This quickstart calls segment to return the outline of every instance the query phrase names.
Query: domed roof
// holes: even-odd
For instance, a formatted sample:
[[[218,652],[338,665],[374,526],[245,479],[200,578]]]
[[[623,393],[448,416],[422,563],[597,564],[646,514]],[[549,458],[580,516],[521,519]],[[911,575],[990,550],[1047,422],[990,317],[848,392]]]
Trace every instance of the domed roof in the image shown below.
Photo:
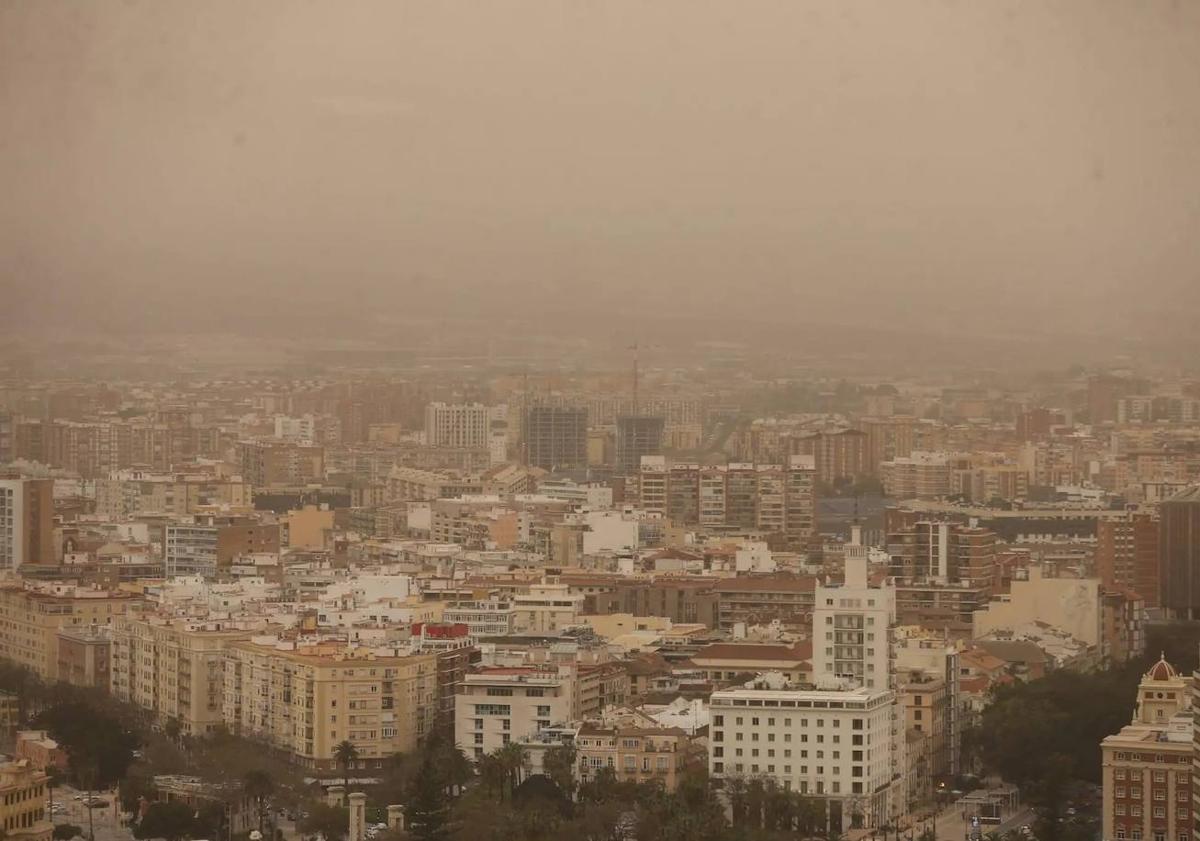
[[[1165,655],[1160,653],[1160,660],[1157,662],[1145,673],[1144,679],[1154,681],[1169,681],[1177,679],[1178,675],[1177,671],[1165,659]]]

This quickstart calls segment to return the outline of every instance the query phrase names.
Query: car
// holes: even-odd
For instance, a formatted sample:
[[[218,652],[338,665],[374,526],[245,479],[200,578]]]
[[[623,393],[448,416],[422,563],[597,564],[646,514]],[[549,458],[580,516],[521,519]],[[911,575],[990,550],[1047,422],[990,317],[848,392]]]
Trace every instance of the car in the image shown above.
[[[97,798],[86,801],[85,805],[90,809],[107,807],[109,805],[109,801],[104,800]]]
[[[1072,816],[1076,815],[1077,811],[1073,806],[1067,809],[1066,812],[1067,815]]]
[[[78,794],[73,797],[74,800],[78,801],[82,801],[85,797],[86,796],[82,794]]]

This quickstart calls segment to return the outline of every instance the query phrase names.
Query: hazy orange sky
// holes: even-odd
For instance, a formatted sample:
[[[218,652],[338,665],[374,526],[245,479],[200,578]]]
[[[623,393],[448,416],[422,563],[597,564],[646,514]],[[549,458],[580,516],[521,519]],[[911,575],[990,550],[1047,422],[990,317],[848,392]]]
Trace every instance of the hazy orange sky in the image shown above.
[[[312,308],[353,296],[363,310],[537,316],[541,311],[625,314],[648,309],[876,324],[933,322],[948,330],[1078,329],[1110,324],[1150,333],[1191,327],[1200,295],[1200,3],[1156,1],[752,0],[318,2],[267,0],[3,0],[0,4],[0,284],[10,325],[46,319],[81,328],[145,300],[151,322],[170,312],[169,323],[270,299]]]

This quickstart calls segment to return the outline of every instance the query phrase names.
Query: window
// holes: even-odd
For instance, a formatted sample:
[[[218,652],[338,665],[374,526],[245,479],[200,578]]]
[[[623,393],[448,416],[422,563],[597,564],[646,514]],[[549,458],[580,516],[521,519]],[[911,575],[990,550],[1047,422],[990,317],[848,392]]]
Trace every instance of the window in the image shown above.
[[[1153,817],[1158,818],[1165,818],[1166,814],[1165,807],[1161,806],[1155,806],[1153,809]]]
[[[1126,815],[1126,807],[1124,803],[1117,803],[1115,806],[1115,814],[1121,816]]]
[[[1125,769],[1121,768],[1117,768],[1114,772],[1114,778],[1118,780],[1123,780],[1126,778],[1126,774]]]
[[[1126,791],[1125,787],[1121,786],[1117,786],[1115,789],[1115,797],[1122,798],[1126,796]]]

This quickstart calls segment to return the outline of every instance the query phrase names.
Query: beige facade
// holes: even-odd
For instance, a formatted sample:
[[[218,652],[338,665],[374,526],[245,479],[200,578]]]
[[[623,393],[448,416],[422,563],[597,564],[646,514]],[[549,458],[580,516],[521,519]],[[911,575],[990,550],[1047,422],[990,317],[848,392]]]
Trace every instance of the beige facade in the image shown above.
[[[1132,723],[1101,742],[1103,794],[1102,841],[1192,841],[1192,789],[1191,776],[1193,759],[1191,697],[1189,683],[1161,659],[1143,678],[1138,690],[1137,701]]]
[[[619,782],[658,782],[669,792],[675,789],[686,760],[688,743],[686,734],[679,728],[600,727],[583,726],[575,740],[579,779],[584,782],[594,777],[604,768],[612,769]]]
[[[230,729],[290,753],[295,761],[312,768],[335,768],[334,748],[347,739],[358,748],[360,767],[376,767],[395,752],[411,752],[433,728],[437,709],[438,666],[436,654],[400,656],[367,649],[349,649],[341,642],[300,643],[268,637],[231,643],[225,651],[223,714]]]
[[[227,623],[151,617],[128,616],[120,618],[113,623],[111,657],[111,692],[117,699],[129,702],[154,712],[160,723],[176,718],[184,734],[200,735],[213,732],[223,722],[224,649],[232,642],[247,638],[253,631]]]
[[[0,587],[0,657],[27,667],[44,679],[57,679],[59,666],[59,631],[65,629],[84,629],[93,626],[108,626],[137,601],[131,594],[79,589],[70,587],[57,587],[47,590],[28,590],[18,586]]]
[[[96,513],[111,520],[116,520],[144,514],[159,514],[182,516],[194,513],[208,506],[226,506],[240,508],[252,507],[251,485],[238,479],[189,478],[171,475],[155,475],[129,471],[124,474],[117,474],[112,478],[95,480]]]
[[[37,769],[26,759],[0,764],[0,828],[6,838],[24,841],[49,841],[53,828],[47,816],[48,789],[46,785],[47,777],[45,773]]]
[[[574,680],[563,670],[521,667],[488,669],[465,676],[456,699],[455,718],[455,732],[458,746],[469,758],[476,759],[512,741],[527,741],[539,731],[572,719],[575,700]]]
[[[334,511],[326,509],[321,509],[315,506],[307,506],[301,510],[289,511],[286,516],[287,538],[287,546],[292,549],[315,550],[326,550],[331,544],[334,527]]]

